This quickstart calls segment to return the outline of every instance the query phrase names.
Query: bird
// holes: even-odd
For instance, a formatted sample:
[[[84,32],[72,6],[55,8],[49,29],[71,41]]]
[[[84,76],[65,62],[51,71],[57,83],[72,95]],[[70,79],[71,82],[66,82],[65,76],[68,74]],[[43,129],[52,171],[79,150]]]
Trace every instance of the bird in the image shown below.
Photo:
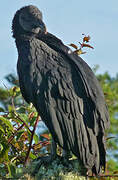
[[[104,94],[97,79],[92,70],[87,63],[67,46],[58,38],[54,35],[48,32],[47,28],[43,21],[42,13],[35,5],[29,5],[23,7],[16,11],[12,21],[12,31],[18,53],[17,69],[19,81],[20,89],[23,97],[27,103],[32,103],[48,128],[53,140],[52,147],[52,158],[56,152],[56,145],[59,145],[67,155],[67,152],[72,152],[87,170],[91,170],[96,175],[100,174],[101,169],[105,169],[106,159],[106,135],[105,131],[109,128],[110,124],[108,108],[105,101]]]

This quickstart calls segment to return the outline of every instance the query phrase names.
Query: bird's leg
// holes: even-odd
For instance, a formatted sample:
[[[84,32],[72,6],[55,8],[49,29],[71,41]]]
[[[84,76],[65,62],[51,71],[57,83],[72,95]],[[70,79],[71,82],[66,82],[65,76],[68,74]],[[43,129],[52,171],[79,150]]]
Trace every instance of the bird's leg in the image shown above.
[[[70,152],[66,150],[63,149],[62,153],[62,157],[66,159],[69,159],[71,156]]]
[[[51,147],[51,151],[49,155],[44,157],[41,157],[41,159],[45,165],[46,164],[50,163],[56,158],[57,154],[56,151],[57,146],[53,138],[52,137]]]
[[[50,157],[51,155],[52,159],[55,159],[57,155],[56,148],[57,150],[57,146],[53,138],[52,139],[51,148],[51,152]]]
[[[63,149],[62,154],[62,158],[64,165],[68,166],[69,165],[68,161],[69,163],[69,159],[71,156],[69,151]]]

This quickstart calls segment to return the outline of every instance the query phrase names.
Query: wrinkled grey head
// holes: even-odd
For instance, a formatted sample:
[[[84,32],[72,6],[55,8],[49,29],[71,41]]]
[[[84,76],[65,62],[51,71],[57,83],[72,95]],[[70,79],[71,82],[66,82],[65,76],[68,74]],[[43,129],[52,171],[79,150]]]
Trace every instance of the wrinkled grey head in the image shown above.
[[[28,33],[28,32],[37,34],[41,32],[46,32],[46,28],[45,25],[42,20],[42,14],[40,10],[36,7],[32,5],[28,5],[30,6],[26,6],[17,11],[13,19],[12,24],[13,37],[15,37],[15,38],[21,34],[23,34]]]

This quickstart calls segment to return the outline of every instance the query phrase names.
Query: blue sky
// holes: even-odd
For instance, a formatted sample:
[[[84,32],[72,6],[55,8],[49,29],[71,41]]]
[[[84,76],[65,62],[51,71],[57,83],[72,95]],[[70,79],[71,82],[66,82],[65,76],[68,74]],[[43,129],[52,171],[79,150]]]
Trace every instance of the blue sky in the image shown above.
[[[103,73],[107,71],[114,77],[118,71],[118,0],[101,0],[97,1],[93,0],[88,1],[88,0],[84,1],[74,0],[16,0],[5,0],[1,1],[0,12],[0,72],[0,87],[3,81],[5,75],[12,72],[16,72],[17,53],[14,41],[12,37],[11,29],[11,25],[12,19],[16,11],[23,6],[31,4],[36,5],[43,13],[43,18],[49,32],[53,34],[62,39],[65,44],[73,43],[77,44],[82,38],[82,33],[89,34],[91,37],[91,45],[94,46],[94,50],[88,49],[86,54],[81,56],[92,68],[96,64],[100,65],[99,73]]]

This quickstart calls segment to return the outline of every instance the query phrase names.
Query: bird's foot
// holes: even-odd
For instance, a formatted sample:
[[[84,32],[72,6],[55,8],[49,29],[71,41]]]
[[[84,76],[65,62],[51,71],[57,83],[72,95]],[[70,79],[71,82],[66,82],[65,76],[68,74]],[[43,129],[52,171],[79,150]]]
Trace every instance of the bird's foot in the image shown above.
[[[69,158],[71,157],[70,152],[66,151],[67,150],[63,150],[62,154],[61,161],[64,166],[69,167]]]
[[[35,169],[34,169],[32,174],[33,176],[37,173],[38,173],[39,170],[42,165],[46,165],[51,164],[53,160],[55,160],[57,156],[51,155],[47,155],[49,156],[39,157],[32,162],[35,163],[36,163]]]
[[[35,175],[38,171],[42,164],[43,165],[47,165],[51,163],[52,163],[52,161],[56,159],[57,155],[56,150],[57,146],[54,140],[52,138],[51,149],[51,154],[47,156],[42,157],[38,157],[38,158],[34,160],[34,164],[36,161],[36,165],[34,170],[32,174],[33,175]]]
[[[32,162],[37,164],[35,166],[35,167],[32,174],[34,177],[36,173],[37,174],[39,170],[42,165],[44,166],[48,166],[49,165],[55,160],[57,160],[58,164],[59,163],[61,162],[64,166],[69,167],[69,155],[65,150],[63,154],[61,155],[63,156],[60,156],[55,153],[51,154],[47,156],[41,157],[39,157]]]

